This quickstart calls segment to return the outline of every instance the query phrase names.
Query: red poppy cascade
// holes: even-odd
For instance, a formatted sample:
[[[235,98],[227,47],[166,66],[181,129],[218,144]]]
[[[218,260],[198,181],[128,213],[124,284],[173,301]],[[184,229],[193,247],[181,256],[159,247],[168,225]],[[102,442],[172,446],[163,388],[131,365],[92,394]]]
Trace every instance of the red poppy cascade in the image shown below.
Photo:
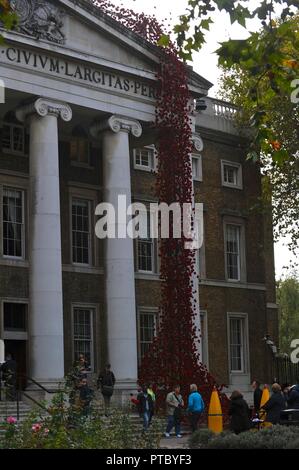
[[[185,236],[181,238],[162,239],[160,243],[160,255],[161,301],[160,306],[161,318],[156,338],[142,361],[139,371],[139,383],[152,383],[163,392],[157,395],[163,400],[167,390],[177,383],[181,385],[183,393],[188,394],[190,383],[195,383],[199,386],[205,402],[208,403],[215,381],[204,365],[200,363],[195,342],[200,340],[196,335],[193,306],[192,276],[195,269],[195,257],[193,251],[185,249]],[[190,120],[190,94],[188,88],[188,73],[186,65],[179,59],[178,52],[174,44],[170,43],[167,47],[160,47],[160,65],[157,71],[157,83],[158,81],[155,126],[159,131],[158,148],[158,172],[156,190],[159,201],[170,205],[174,202],[182,203],[192,203],[192,172],[190,156],[193,147]],[[156,46],[162,34],[165,34],[165,28],[153,17],[117,6],[107,0],[100,0],[92,2],[105,13]]]

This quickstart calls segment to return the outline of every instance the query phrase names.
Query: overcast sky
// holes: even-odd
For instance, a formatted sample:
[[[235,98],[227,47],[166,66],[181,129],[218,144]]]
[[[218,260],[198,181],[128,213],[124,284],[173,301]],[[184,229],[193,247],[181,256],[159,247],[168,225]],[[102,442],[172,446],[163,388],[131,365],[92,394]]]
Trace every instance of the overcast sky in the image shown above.
[[[210,91],[210,96],[217,97],[217,84],[220,74],[217,64],[217,57],[214,51],[219,47],[219,43],[230,38],[246,38],[248,34],[245,29],[238,25],[231,25],[227,14],[223,12],[215,14],[213,18],[214,22],[206,36],[206,43],[200,53],[194,54],[192,65],[195,71],[214,84],[213,88]],[[114,0],[114,4],[122,4],[126,7],[148,14],[155,14],[159,20],[165,19],[164,23],[173,25],[177,23],[179,15],[184,14],[188,0]],[[281,277],[284,271],[283,267],[288,265],[293,257],[285,245],[285,240],[281,240],[279,243],[275,244],[275,256],[276,278]],[[259,29],[260,24],[259,21],[253,20],[248,23],[248,28],[253,31]],[[255,0],[251,0],[249,6],[253,8],[260,3]]]

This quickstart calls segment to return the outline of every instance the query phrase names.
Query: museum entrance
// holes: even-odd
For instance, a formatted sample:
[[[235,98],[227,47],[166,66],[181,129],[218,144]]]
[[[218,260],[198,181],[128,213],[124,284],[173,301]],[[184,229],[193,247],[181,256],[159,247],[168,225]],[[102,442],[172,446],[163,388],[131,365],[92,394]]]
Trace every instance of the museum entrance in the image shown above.
[[[26,388],[26,380],[27,370],[27,341],[21,340],[5,340],[5,355],[10,353],[12,357],[16,362],[17,368],[17,376],[20,377],[19,385],[20,385],[22,390]]]
[[[11,353],[12,359],[16,361],[16,367],[17,375],[19,378],[19,384],[23,390],[26,388],[26,376],[28,372],[27,363],[28,350],[27,331],[27,304],[19,302],[4,302],[3,306],[4,322],[4,332],[3,336],[5,347],[5,356]]]

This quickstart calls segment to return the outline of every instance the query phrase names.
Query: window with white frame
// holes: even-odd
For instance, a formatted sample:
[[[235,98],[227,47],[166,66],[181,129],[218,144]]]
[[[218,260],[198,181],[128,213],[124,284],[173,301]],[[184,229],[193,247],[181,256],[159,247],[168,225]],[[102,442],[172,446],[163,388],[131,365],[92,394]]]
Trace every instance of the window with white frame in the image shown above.
[[[200,355],[200,362],[208,366],[208,337],[207,333],[208,329],[207,320],[207,312],[200,309],[200,312],[195,314],[194,319],[195,332],[197,337],[195,344],[197,353]]]
[[[154,258],[153,260],[154,252],[154,243],[152,239],[139,239],[138,242],[138,271],[144,272],[148,272],[153,273],[154,271]]]
[[[24,192],[21,190],[12,188],[4,187],[2,196],[3,218],[2,224],[3,228],[3,256],[15,258],[24,258],[24,240],[25,236],[24,223]]]
[[[142,237],[137,237],[137,272],[152,273],[156,272],[156,250],[155,239],[151,237],[151,230],[154,219],[154,213],[149,210],[147,210],[146,214],[143,214],[146,219],[146,228],[145,232]]]
[[[200,331],[201,339],[200,337],[201,345],[201,349],[202,355],[201,362],[207,366],[208,366],[208,331],[207,316],[207,312],[201,310],[200,313],[200,327],[201,327]]]
[[[192,154],[192,174],[193,180],[198,181],[202,181],[202,159],[201,155],[198,155]]]
[[[94,359],[93,330],[93,321],[94,309],[87,308],[81,307],[74,307],[73,310],[73,358],[76,362],[79,359],[79,355],[82,354],[85,356],[87,362],[93,370]]]
[[[2,148],[5,152],[9,152],[15,154],[25,154],[25,127],[17,124],[4,123],[2,131]]]
[[[206,273],[205,272],[205,243],[204,230],[204,226],[203,224],[202,231],[202,243],[200,247],[201,248],[196,249],[195,254],[195,263],[196,271],[200,278],[201,279],[205,278]],[[200,223],[204,224],[204,220],[202,217],[202,220],[198,219],[195,220],[195,224],[196,234],[197,240],[200,240]]]
[[[144,309],[139,311],[139,318],[138,320],[139,332],[138,338],[139,336],[139,362],[141,361],[149,349],[156,335],[157,329],[157,311],[148,310]]]
[[[246,372],[246,364],[247,344],[246,317],[239,317],[235,315],[229,315],[228,322],[229,320],[229,348],[230,370],[232,372],[237,372],[242,373]]]
[[[227,279],[233,281],[241,281],[241,225],[231,224],[226,223],[225,226],[225,244],[226,254],[225,252],[226,260],[226,271]]]
[[[78,264],[90,265],[91,254],[90,239],[91,241],[90,218],[90,201],[82,199],[74,198],[72,200],[72,259],[73,263]]]
[[[153,171],[155,168],[155,149],[153,146],[150,146],[146,147],[134,149],[133,153],[134,159],[134,168],[137,169],[147,171]]]
[[[222,172],[222,185],[225,186],[233,188],[242,189],[242,168],[241,164],[222,160],[221,162]]]

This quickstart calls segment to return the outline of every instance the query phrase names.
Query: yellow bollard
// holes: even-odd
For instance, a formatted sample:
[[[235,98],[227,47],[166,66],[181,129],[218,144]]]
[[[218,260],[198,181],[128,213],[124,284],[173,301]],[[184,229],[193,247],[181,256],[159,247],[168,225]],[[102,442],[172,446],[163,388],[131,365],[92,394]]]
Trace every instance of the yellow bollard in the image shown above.
[[[223,430],[223,421],[222,410],[218,393],[218,392],[215,386],[214,389],[211,395],[208,414],[208,428],[212,431],[216,433],[221,433]]]
[[[265,385],[263,389],[263,391],[261,399],[260,407],[261,409],[266,402],[270,399],[270,392],[268,386],[269,385]],[[270,427],[272,424],[266,421],[264,421],[260,426],[261,428]],[[261,419],[265,419],[266,417],[266,412],[262,410],[262,411],[259,412],[259,418]]]
[[[263,389],[263,391],[260,404],[260,408],[262,408],[262,407],[270,398],[270,394],[269,389],[267,385],[265,385]]]

